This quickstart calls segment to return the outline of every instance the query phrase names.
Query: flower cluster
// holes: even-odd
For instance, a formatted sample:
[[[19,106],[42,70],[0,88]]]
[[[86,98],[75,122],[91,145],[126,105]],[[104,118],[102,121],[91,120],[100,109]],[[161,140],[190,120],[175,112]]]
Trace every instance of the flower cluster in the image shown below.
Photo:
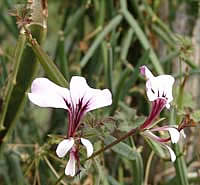
[[[102,90],[90,88],[86,82],[85,78],[77,76],[73,76],[71,80],[69,89],[61,87],[55,84],[46,78],[38,78],[33,81],[31,88],[31,93],[28,93],[29,100],[33,103],[41,107],[45,107],[60,108],[67,110],[68,114],[68,123],[67,138],[61,141],[58,145],[56,151],[57,156],[61,158],[65,156],[69,152],[69,160],[66,166],[65,171],[66,175],[74,176],[76,173],[76,162],[79,169],[79,147],[81,143],[86,148],[87,152],[87,156],[90,157],[93,153],[93,145],[88,139],[84,138],[78,134],[79,132],[81,122],[85,114],[90,111],[101,107],[108,106],[112,104],[112,97],[111,92],[107,89]],[[176,157],[173,151],[165,142],[171,141],[173,143],[178,143],[182,131],[175,126],[167,126],[152,128],[151,129],[153,122],[164,108],[170,108],[170,104],[173,99],[172,93],[172,89],[174,82],[174,78],[170,75],[162,75],[155,77],[151,72],[146,66],[142,66],[140,69],[141,74],[145,76],[147,80],[146,85],[146,90],[148,99],[152,102],[152,109],[149,115],[143,124],[139,128],[142,135],[162,144],[166,148],[168,149],[171,157],[171,161],[175,161]],[[169,131],[169,138],[161,138],[153,133],[159,131]]]

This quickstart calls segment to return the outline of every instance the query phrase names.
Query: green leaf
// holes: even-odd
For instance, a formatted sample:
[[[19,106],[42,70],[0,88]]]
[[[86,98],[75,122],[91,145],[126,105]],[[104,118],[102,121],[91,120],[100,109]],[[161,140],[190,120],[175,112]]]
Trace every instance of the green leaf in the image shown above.
[[[130,160],[135,160],[137,156],[137,151],[135,151],[128,145],[122,142],[121,142],[118,144],[113,146],[111,149],[115,152],[121,155],[121,156],[125,157]],[[117,139],[118,138],[116,138],[112,136],[107,136],[104,141],[106,145],[110,144],[111,143]]]

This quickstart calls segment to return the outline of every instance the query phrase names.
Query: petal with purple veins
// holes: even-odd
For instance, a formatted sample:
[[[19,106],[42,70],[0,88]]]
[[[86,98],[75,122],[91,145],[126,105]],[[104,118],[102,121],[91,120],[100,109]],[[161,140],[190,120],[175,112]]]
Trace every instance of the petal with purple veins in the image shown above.
[[[107,89],[102,90],[91,88],[88,85],[85,79],[85,78],[77,76],[73,76],[70,83],[70,92],[73,104],[76,106],[79,105],[81,99],[83,104],[82,106],[86,105],[86,109],[85,112],[96,109],[102,107],[106,106],[111,105],[112,101],[112,97],[111,92]]]

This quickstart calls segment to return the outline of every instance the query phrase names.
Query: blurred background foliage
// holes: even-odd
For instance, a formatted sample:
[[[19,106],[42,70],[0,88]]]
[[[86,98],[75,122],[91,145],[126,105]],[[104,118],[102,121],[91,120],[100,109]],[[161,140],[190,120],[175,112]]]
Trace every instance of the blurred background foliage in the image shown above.
[[[129,185],[152,184],[156,185],[183,184],[200,185],[200,163],[199,159],[200,143],[199,120],[200,122],[200,86],[199,82],[200,64],[200,2],[196,0],[77,0],[70,1],[65,0],[41,0],[0,0],[0,112],[0,185],[7,185],[49,184],[118,185]],[[180,143],[182,163],[171,164],[166,151],[154,143],[146,143],[142,137],[138,135],[131,137],[95,158],[81,163],[82,169],[79,175],[73,178],[63,176],[67,158],[61,160],[55,156],[56,145],[61,137],[67,134],[67,113],[63,110],[42,109],[33,105],[27,101],[27,96],[32,80],[36,77],[46,76],[57,82],[60,78],[63,86],[64,81],[61,75],[58,80],[54,72],[54,67],[44,64],[37,50],[32,49],[31,44],[23,33],[21,28],[22,24],[28,24],[27,28],[36,39],[50,58],[68,82],[73,75],[81,75],[87,78],[88,83],[95,88],[109,88],[113,95],[113,104],[109,107],[89,113],[83,121],[82,133],[91,140],[94,145],[96,151],[128,131],[143,123],[150,110],[150,105],[145,94],[145,80],[139,74],[139,66],[146,64],[155,74],[172,74],[176,79],[174,94],[175,99],[171,111],[165,110],[161,115],[161,124],[179,124],[186,115],[191,117],[198,127],[186,129],[187,139]],[[183,165],[186,170],[185,175],[179,168],[179,164]],[[85,151],[81,152],[81,161],[86,158]],[[184,176],[185,180],[181,180],[181,172]],[[35,6],[30,6],[32,1]],[[20,14],[21,19],[15,14]]]

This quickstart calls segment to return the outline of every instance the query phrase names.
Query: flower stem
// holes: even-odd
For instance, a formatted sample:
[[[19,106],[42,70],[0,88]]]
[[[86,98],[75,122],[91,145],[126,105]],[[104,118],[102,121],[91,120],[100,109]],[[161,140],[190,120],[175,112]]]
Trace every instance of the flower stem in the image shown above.
[[[96,152],[92,153],[94,154],[92,155],[83,161],[83,162],[93,158],[103,152],[107,150],[120,142],[124,140],[130,136],[138,132],[138,128],[134,128],[136,129],[133,129],[118,139],[113,142],[102,148]]]

